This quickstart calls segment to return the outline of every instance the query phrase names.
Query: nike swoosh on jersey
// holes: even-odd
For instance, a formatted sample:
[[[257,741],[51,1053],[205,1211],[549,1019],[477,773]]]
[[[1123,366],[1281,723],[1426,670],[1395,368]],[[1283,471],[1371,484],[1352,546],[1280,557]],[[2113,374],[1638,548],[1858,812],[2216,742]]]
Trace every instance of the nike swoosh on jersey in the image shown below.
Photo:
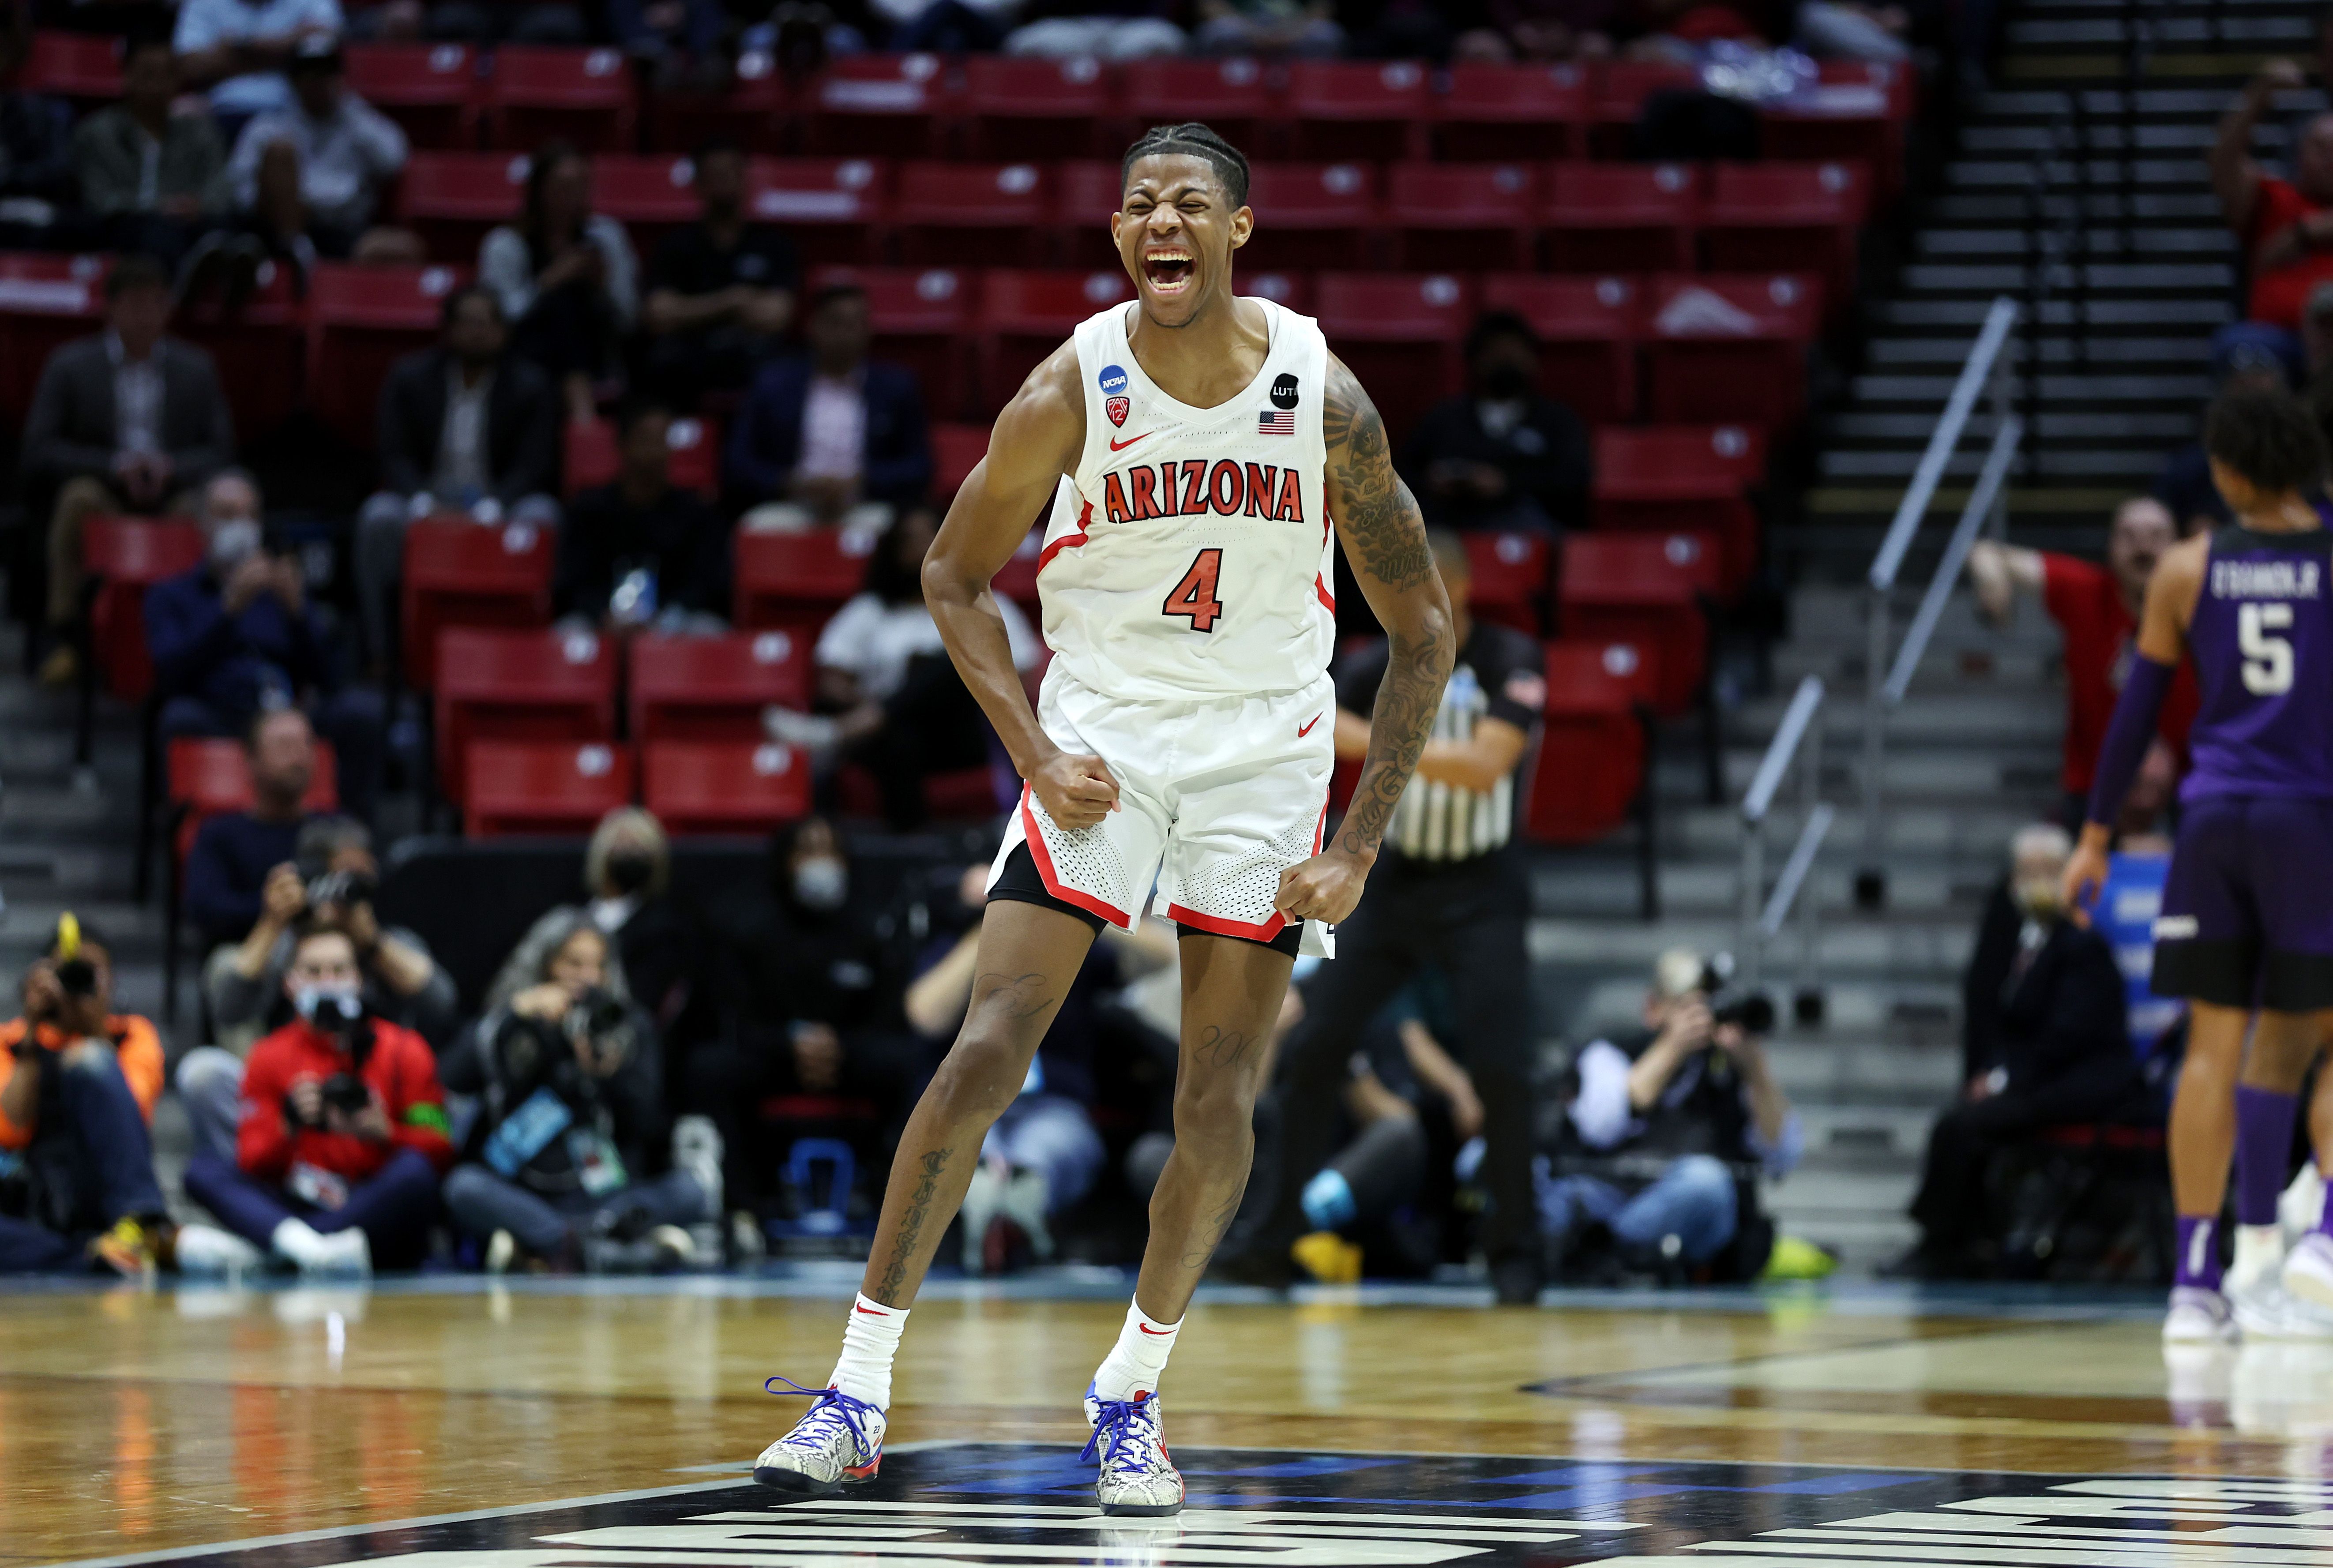
[[[1299,729],[1299,737],[1303,738],[1308,735],[1311,729],[1316,727],[1320,719],[1324,715],[1325,711],[1321,713],[1316,713],[1315,718]]]
[[[1121,451],[1144,439],[1152,432],[1144,432],[1123,442],[1111,438],[1109,443],[1110,450],[1114,453]]]

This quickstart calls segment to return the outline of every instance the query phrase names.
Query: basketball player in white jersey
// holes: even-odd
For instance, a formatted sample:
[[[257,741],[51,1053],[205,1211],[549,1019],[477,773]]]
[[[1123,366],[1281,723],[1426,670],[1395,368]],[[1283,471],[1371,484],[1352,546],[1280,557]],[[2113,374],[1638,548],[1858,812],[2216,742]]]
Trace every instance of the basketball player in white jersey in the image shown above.
[[[1138,298],[1093,317],[1032,373],[996,422],[987,456],[961,487],[923,569],[926,600],[954,660],[1026,782],[991,878],[970,1008],[960,1033],[903,1133],[839,1365],[807,1414],[757,1460],[755,1479],[803,1498],[874,1476],[880,1460],[893,1355],[916,1292],[979,1162],[984,1134],[1021,1090],[1040,1042],[1103,923],[1131,929],[1151,902],[1179,927],[1183,1007],[1173,1153],[1156,1186],[1134,1304],[1083,1401],[1104,1514],[1173,1515],[1184,1495],[1161,1433],[1157,1384],[1195,1287],[1240,1204],[1253,1152],[1250,1117],[1298,946],[1326,952],[1326,927],[1349,916],[1435,719],[1454,655],[1452,615],[1413,499],[1394,473],[1378,412],[1310,319],[1233,291],[1233,253],[1252,233],[1246,159],[1200,124],[1150,130],[1128,151],[1113,234]],[[1321,841],[1334,749],[1332,527],[1392,645],[1361,779],[1334,841]],[[988,586],[1050,501],[1039,578],[1044,635],[1055,655],[1032,713]]]

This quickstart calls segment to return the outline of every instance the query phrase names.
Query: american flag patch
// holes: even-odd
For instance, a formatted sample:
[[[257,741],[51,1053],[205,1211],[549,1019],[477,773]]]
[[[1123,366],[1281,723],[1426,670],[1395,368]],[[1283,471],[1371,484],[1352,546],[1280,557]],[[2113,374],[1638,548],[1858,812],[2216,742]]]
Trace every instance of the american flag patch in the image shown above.
[[[1294,415],[1292,410],[1265,410],[1259,413],[1257,433],[1261,435],[1292,435],[1294,432]]]

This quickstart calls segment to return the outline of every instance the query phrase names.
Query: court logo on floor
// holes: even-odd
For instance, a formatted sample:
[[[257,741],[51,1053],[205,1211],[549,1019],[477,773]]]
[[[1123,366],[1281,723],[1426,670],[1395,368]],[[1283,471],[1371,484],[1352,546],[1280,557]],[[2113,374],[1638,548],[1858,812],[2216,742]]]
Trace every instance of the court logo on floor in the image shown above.
[[[1054,1446],[960,1445],[888,1455],[879,1481],[830,1500],[782,1506],[753,1484],[715,1482],[598,1499],[101,1562],[194,1562],[206,1568],[313,1568],[357,1563],[401,1568],[810,1568],[848,1562],[851,1568],[1348,1568],[1464,1563],[1468,1568],[1546,1568],[1589,1563],[1665,1568],[1838,1568],[1841,1563],[1983,1562],[2090,1568],[2106,1562],[2207,1562],[2216,1568],[2333,1561],[2333,1481],[2052,1477],[1771,1466],[1409,1455],[1178,1449],[1189,1493],[1186,1512],[1171,1520],[1105,1519],[1091,1506],[1091,1471]]]

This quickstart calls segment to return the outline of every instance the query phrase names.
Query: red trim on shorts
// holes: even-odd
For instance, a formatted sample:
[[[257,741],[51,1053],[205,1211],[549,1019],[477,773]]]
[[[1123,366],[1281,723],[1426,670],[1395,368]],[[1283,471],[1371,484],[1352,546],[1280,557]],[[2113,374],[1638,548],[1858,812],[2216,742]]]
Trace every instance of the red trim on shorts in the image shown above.
[[[1322,578],[1316,572],[1315,592],[1320,603],[1334,616],[1337,607],[1336,603]]]
[[[1044,840],[1036,825],[1032,808],[1032,791],[1025,782],[1021,807],[1026,842],[1031,851],[1032,861],[1048,893],[1062,902],[1103,918],[1126,930],[1133,924],[1130,916],[1095,896],[1063,884],[1057,875]]]
[[[1266,942],[1278,936],[1291,923],[1283,913],[1276,911],[1269,922],[1259,923],[1244,923],[1202,913],[1174,903],[1168,906],[1167,916],[1178,923],[1208,933]]]
[[[1085,531],[1090,521],[1092,509],[1089,501],[1084,502],[1078,522],[1078,531],[1045,545],[1042,550],[1036,570],[1040,574],[1055,556],[1065,550],[1080,547],[1089,540]]]

